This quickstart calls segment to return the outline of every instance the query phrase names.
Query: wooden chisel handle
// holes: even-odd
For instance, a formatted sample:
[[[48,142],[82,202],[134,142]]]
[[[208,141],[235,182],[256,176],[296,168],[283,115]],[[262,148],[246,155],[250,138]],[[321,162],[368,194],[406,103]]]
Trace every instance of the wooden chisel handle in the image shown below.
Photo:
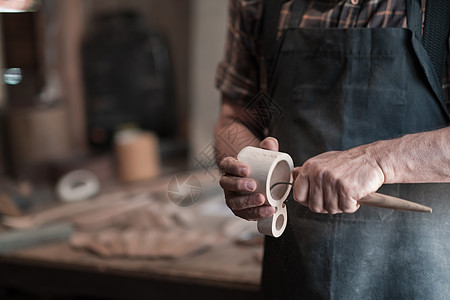
[[[361,198],[358,202],[359,204],[364,205],[378,207],[393,209],[402,210],[421,212],[427,212],[432,213],[432,208],[413,202],[391,196],[386,195],[378,193],[373,193]]]

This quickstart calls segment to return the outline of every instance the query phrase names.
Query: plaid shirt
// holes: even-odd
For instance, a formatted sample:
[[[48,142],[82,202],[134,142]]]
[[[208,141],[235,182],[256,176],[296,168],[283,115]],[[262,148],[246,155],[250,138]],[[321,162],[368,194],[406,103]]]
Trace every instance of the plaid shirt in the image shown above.
[[[264,59],[259,51],[258,44],[263,5],[263,0],[229,0],[229,15],[225,57],[218,67],[216,79],[216,87],[231,99],[242,104],[248,102],[262,89],[266,88],[266,73],[262,68]],[[406,27],[406,0],[331,0],[325,1],[313,0],[308,7],[301,22],[300,27],[336,27],[340,28],[357,27]],[[448,51],[446,74],[443,79],[444,98],[450,108],[450,55]],[[292,0],[284,3],[280,13],[278,36],[280,36],[282,30],[286,27]],[[448,44],[450,49],[450,38]]]

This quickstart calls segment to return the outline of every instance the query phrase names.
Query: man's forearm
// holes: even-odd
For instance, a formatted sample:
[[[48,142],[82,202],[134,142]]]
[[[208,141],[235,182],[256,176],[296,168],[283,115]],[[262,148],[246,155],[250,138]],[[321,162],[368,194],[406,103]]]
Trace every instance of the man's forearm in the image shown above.
[[[450,127],[438,130],[422,133],[406,135],[397,139],[377,142],[367,145],[367,150],[371,152],[375,157],[385,176],[385,183],[414,183],[437,182],[450,182]]]
[[[215,132],[215,137],[216,159],[218,163],[225,157],[230,156],[235,158],[241,149],[247,146],[259,146],[260,140],[243,124],[237,120],[233,119],[224,118],[220,118],[216,125]]]
[[[245,123],[245,116],[240,112],[240,108],[225,100],[222,105],[221,108],[220,116],[216,125],[214,134],[215,138],[216,158],[217,162],[219,162],[225,157],[229,156],[236,157],[241,149],[247,146],[259,146],[260,141]]]

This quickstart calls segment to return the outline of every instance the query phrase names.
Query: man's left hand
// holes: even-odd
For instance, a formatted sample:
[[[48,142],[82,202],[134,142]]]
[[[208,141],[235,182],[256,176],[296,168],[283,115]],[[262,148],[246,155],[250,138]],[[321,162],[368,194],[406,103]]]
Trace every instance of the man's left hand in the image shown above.
[[[333,214],[345,212],[350,213],[357,211],[359,207],[358,200],[367,195],[377,191],[380,186],[384,183],[384,174],[377,162],[370,153],[365,145],[345,151],[339,151],[327,152],[314,157],[306,161],[302,167],[298,167],[294,169],[294,175],[293,196],[296,201],[305,206],[309,207],[311,211],[318,213],[328,213]]]

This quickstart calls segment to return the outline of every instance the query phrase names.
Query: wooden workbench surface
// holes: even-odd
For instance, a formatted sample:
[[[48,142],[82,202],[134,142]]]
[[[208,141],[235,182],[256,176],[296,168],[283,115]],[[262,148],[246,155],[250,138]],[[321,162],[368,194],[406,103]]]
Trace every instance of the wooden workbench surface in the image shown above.
[[[73,250],[66,242],[41,246],[4,255],[0,257],[0,286],[29,292],[33,295],[38,295],[43,298],[32,298],[37,299],[178,299],[259,299],[259,284],[261,269],[259,260],[262,254],[262,246],[246,246],[228,245],[199,254],[175,260],[153,259],[106,259],[90,254]]]
[[[130,259],[104,258],[81,251],[74,250],[66,243],[57,243],[14,252],[0,257],[0,262],[10,261],[22,264],[51,266],[55,268],[85,270],[91,272],[118,274],[126,274],[133,277],[151,278],[180,281],[205,285],[213,285],[248,290],[258,290],[261,270],[260,259],[263,250],[261,246],[241,246],[230,244],[201,253],[174,260],[168,259]]]
[[[69,242],[62,242],[38,246],[9,253],[0,256],[0,287],[12,287],[22,290],[30,290],[52,295],[53,291],[70,294],[79,293],[79,295],[99,299],[148,299],[141,294],[149,292],[153,294],[149,299],[170,299],[181,296],[185,299],[206,299],[212,295],[217,299],[226,299],[230,297],[234,299],[258,299],[259,284],[261,273],[261,260],[263,252],[263,245],[239,245],[228,239],[224,244],[211,248],[199,253],[195,253],[175,259],[155,258],[106,258],[70,247]]]

